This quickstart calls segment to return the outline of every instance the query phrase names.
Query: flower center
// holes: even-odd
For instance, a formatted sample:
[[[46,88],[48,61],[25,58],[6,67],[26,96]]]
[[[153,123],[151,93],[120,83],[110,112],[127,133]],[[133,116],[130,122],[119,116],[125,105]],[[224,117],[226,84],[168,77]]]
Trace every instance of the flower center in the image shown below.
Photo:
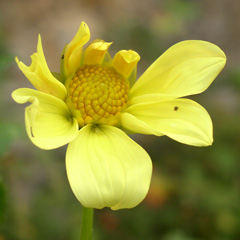
[[[100,124],[117,125],[119,120],[119,117],[121,113],[126,107],[128,103],[128,99],[129,85],[128,81],[125,79],[114,70],[114,68],[101,66],[81,66],[77,71],[73,77],[73,78],[66,82],[66,86],[68,90],[68,96],[66,102],[68,106],[72,112],[75,118],[78,120],[79,126],[83,126],[90,123]]]

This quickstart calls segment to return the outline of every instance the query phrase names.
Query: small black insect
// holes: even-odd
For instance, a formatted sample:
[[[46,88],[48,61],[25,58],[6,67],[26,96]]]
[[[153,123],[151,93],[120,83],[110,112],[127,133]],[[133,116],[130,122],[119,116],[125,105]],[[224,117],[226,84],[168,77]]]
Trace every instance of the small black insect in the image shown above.
[[[176,106],[174,107],[174,111],[176,111],[180,108],[177,106]]]
[[[62,55],[61,59],[64,59],[64,55]]]

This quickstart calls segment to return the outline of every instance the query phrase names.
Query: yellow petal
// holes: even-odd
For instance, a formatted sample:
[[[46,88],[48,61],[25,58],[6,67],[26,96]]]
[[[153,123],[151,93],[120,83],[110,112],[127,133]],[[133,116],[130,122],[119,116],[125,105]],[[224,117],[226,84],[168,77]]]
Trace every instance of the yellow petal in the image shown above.
[[[89,65],[102,64],[103,61],[107,52],[109,47],[112,43],[105,42],[102,40],[96,40],[89,45],[84,52],[83,63],[84,64]]]
[[[30,66],[28,67],[16,57],[16,61],[20,69],[29,80],[36,89],[43,92],[50,94],[59,98],[63,100],[66,97],[67,93],[65,86],[54,77],[50,71],[46,62],[42,47],[41,39],[40,34],[38,40],[37,53],[35,53],[31,56],[32,62]]]
[[[147,194],[149,187],[152,169],[152,165],[151,160],[147,153],[140,146],[127,136],[124,132],[117,128],[111,126],[103,125],[99,126],[87,125],[80,130],[77,138],[69,144],[67,151],[66,160],[67,174],[72,189],[75,195],[82,204],[86,207],[100,209],[104,207],[110,207],[115,210],[125,208],[132,208],[141,202]]]
[[[73,140],[77,136],[78,130],[78,124],[76,119],[72,118],[70,113],[65,103],[61,100],[55,97],[32,89],[23,88],[15,90],[12,94],[13,99],[18,103],[22,104],[28,102],[33,103],[25,109],[25,121],[27,133],[29,137],[34,144],[40,148],[45,149],[52,149],[57,148],[66,144]]]
[[[211,145],[213,140],[213,131],[211,118],[205,109],[194,101],[187,99],[175,99],[164,102],[156,102],[140,104],[137,104],[129,107],[126,111],[134,116],[139,120],[138,124],[142,121],[150,128],[155,131],[154,135],[160,135],[164,134],[173,139],[182,143],[197,146],[204,146]],[[130,125],[129,123],[124,127],[127,129],[134,132],[138,132],[139,126],[135,129],[134,124]]]
[[[63,67],[62,71],[66,78],[69,74],[75,73],[79,66],[80,66],[82,59],[82,49],[83,45],[87,43],[89,41],[90,37],[90,32],[88,27],[86,23],[82,22],[77,33],[70,43],[65,47],[64,54],[62,55]]]
[[[150,135],[155,135],[159,136],[164,134],[159,134],[159,131],[156,131],[150,126],[146,123],[137,118],[133,115],[127,112],[125,112],[121,114],[121,123],[120,123],[124,130],[126,130],[130,132],[131,133],[136,133]]]
[[[151,97],[151,94],[165,94],[170,95],[176,98],[199,93],[205,90],[212,82],[220,72],[226,63],[226,57],[222,50],[215,45],[208,42],[191,40],[189,41],[184,41],[174,45],[170,48],[151,65],[139,79],[135,84],[131,90],[131,96],[134,102],[141,102],[136,100],[139,97],[148,94],[149,100],[147,101],[154,101],[154,97]]]
[[[147,94],[141,95],[134,97],[131,99],[130,100],[130,105],[133,105],[141,103],[152,102],[160,102],[170,100],[172,100],[174,97],[170,95],[164,94],[160,94],[162,93],[157,94],[153,93],[155,94]]]
[[[125,78],[129,78],[132,73],[135,72],[137,65],[138,61],[139,63],[140,58],[139,54],[137,52],[130,50],[121,50],[115,55],[113,60],[112,65],[116,70],[118,72],[124,76]]]

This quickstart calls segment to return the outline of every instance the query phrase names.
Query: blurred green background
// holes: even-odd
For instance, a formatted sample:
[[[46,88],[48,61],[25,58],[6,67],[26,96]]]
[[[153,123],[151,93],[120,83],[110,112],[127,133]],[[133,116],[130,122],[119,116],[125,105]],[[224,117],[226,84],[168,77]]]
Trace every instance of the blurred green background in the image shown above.
[[[113,211],[106,209],[95,211],[94,228],[94,239],[157,240],[240,240],[240,234],[240,94],[240,6],[238,0],[108,0],[99,1],[95,0],[43,0],[39,1],[27,0],[16,0],[8,1],[2,0],[0,4],[0,138],[0,240],[75,240],[79,239],[81,216],[81,207],[69,187],[65,170],[65,148],[49,151],[43,151],[34,146],[27,137],[24,126],[24,106],[17,105],[10,97],[12,91],[19,87],[31,87],[17,66],[13,57],[18,56],[25,64],[30,65],[30,55],[36,51],[37,34],[41,33],[45,55],[51,70],[57,72],[59,68],[60,55],[65,43],[69,42],[76,32],[81,21],[86,21],[91,31],[91,40],[101,38],[107,41],[114,41],[110,51],[113,54],[122,49],[133,49],[141,55],[138,71],[139,75],[159,56],[169,47],[175,43],[187,39],[200,39],[215,43],[225,51],[228,61],[224,70],[207,91],[200,95],[191,97],[207,109],[213,119],[214,127],[214,146],[203,148],[191,147],[177,143],[165,137],[134,135],[133,138],[146,149],[153,161],[154,171],[150,190],[148,196],[138,207],[128,210]]]

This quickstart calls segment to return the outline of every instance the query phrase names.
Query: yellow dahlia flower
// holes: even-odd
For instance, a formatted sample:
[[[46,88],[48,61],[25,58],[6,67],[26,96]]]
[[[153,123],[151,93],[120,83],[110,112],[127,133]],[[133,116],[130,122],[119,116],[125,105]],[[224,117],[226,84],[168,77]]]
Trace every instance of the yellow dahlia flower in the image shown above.
[[[40,35],[38,41],[37,52],[31,56],[32,62],[29,67],[16,58],[18,66],[36,89],[21,88],[14,91],[11,96],[18,103],[32,102],[25,110],[25,123],[28,136],[35,145],[43,149],[54,149],[69,143],[66,155],[66,166],[68,178],[72,189],[76,197],[85,207],[94,208],[110,207],[113,209],[132,208],[141,202],[148,192],[152,170],[151,160],[146,151],[129,137],[126,132],[157,135],[158,136],[166,135],[175,140],[186,144],[198,146],[206,146],[212,144],[212,122],[206,110],[194,101],[182,97],[203,92],[211,83],[223,68],[226,62],[225,53],[215,45],[204,41],[185,41],[178,43],[170,48],[152,64],[136,82],[136,70],[140,56],[132,50],[123,50],[118,52],[112,60],[107,50],[111,44],[98,39],[94,41],[83,51],[83,45],[87,43],[90,38],[89,27],[83,22],[74,38],[64,49],[61,60],[61,74],[51,73],[45,60]]]

